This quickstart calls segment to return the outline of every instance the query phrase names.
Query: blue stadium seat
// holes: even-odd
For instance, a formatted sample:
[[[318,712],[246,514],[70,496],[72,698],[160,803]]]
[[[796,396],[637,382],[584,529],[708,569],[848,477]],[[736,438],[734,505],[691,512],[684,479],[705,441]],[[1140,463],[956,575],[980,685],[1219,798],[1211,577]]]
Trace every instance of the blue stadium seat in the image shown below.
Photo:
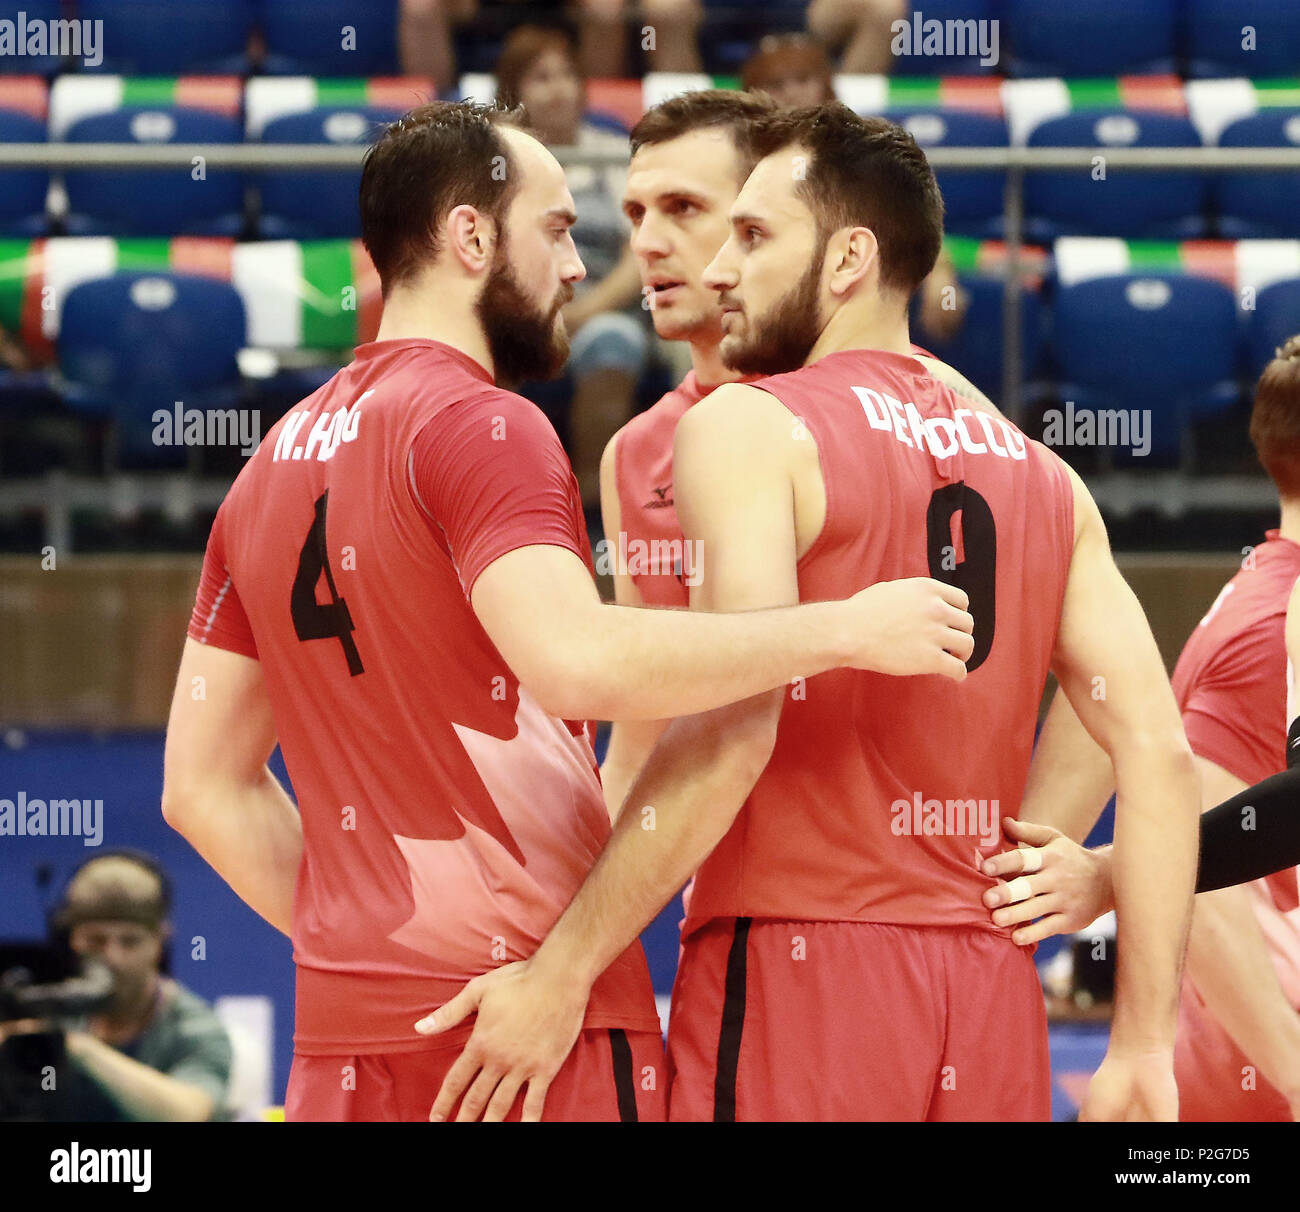
[[[360,235],[358,196],[360,168],[352,171],[272,172],[262,174],[260,232],[264,238],[285,239],[352,238]],[[308,112],[291,114],[269,121],[262,132],[262,140],[269,143],[318,143],[367,144],[376,138],[384,126],[400,117],[402,111],[369,107],[322,107]]]
[[[1061,235],[1097,235],[1174,240],[1200,237],[1206,233],[1205,200],[1207,189],[1203,175],[1194,172],[1126,173],[1121,169],[1108,169],[1104,180],[1094,180],[1092,170],[1027,173],[1025,187],[1026,233],[1031,241],[1045,243]],[[1030,147],[1099,147],[1101,155],[1109,147],[1200,147],[1201,139],[1189,120],[1165,114],[1112,110],[1083,110],[1042,122],[1030,134],[1027,141]]]
[[[242,74],[248,71],[247,43],[253,24],[253,0],[77,0],[77,17],[103,22],[104,62],[96,70],[117,74],[143,76],[175,76],[185,74]]]
[[[246,340],[245,308],[237,290],[227,282],[189,275],[137,271],[84,282],[70,289],[64,301],[58,343],[58,365],[68,385],[64,397],[71,408],[113,421],[117,465],[140,467],[184,466],[192,448],[154,444],[154,411],[162,408],[173,414],[177,400],[187,409],[224,409],[238,407],[242,395],[236,355]]]
[[[941,76],[987,74],[1005,71],[1009,56],[1005,35],[1008,26],[1005,21],[996,24],[1000,0],[919,0],[909,6],[907,30],[891,30],[891,47],[912,48],[912,53],[895,57],[893,71],[900,76]],[[925,49],[927,31],[945,33],[944,50],[962,50],[961,54],[933,53],[917,53]],[[997,61],[984,64],[979,48],[982,37]],[[999,31],[996,47],[989,39],[993,29]],[[922,40],[920,48],[915,46],[918,35]],[[962,22],[963,26],[950,25],[949,22]],[[916,17],[922,21],[918,29]],[[963,24],[974,21],[980,25]]]
[[[1245,76],[1260,79],[1294,77],[1300,67],[1300,16],[1294,0],[1185,0],[1189,74],[1196,76]],[[1245,28],[1254,31],[1254,47],[1243,46]]]
[[[1236,302],[1232,290],[1216,281],[1183,275],[1123,274],[1094,278],[1059,288],[1053,311],[1052,345],[1060,375],[1059,395],[1075,404],[1075,410],[1123,409],[1152,410],[1152,455],[1135,463],[1177,459],[1189,422],[1218,413],[1237,402],[1238,326]]]
[[[50,178],[47,171],[20,169],[0,172],[0,235],[10,237],[37,236],[47,231],[46,202]],[[45,124],[25,114],[0,110],[0,143],[45,143]]]
[[[1226,238],[1300,238],[1300,171],[1216,174],[1213,187],[1219,234]],[[1231,123],[1220,135],[1219,144],[1226,147],[1300,147],[1300,108],[1269,108]]]
[[[939,170],[935,175],[945,203],[945,231],[978,238],[995,237],[1002,235],[1005,174],[1001,172],[960,172]],[[906,127],[922,148],[1006,146],[1008,142],[1007,126],[1002,117],[951,110],[889,110],[885,116]]]
[[[29,28],[39,21],[48,30],[47,23],[63,16],[60,0],[0,0],[0,20],[18,22],[20,13],[24,14]],[[57,55],[30,55],[22,52],[9,55],[0,55],[0,76],[16,74],[50,76],[59,71],[63,64]]]
[[[266,58],[261,66],[267,74],[358,77],[395,75],[399,73],[397,44],[398,0],[257,0],[259,22],[266,44]]]
[[[1085,3],[1072,3],[1067,0],[1007,0],[1003,31],[1009,31],[1011,74],[1021,76],[1063,76],[1079,78],[1169,72],[1174,69],[1177,0],[1089,0]]]
[[[69,172],[65,177],[68,200],[67,231],[73,235],[170,236],[181,234],[236,237],[244,227],[244,183],[240,173],[206,168],[204,179],[194,180],[194,169],[188,167],[163,171],[100,170]],[[84,118],[72,123],[65,135],[67,142],[178,143],[241,143],[243,132],[238,119],[201,110],[129,107]]]
[[[756,49],[759,41],[764,35],[800,32],[804,31],[807,0],[762,0],[746,6],[735,0],[704,0],[704,11],[698,39],[705,70],[712,74],[738,74],[741,66]]]
[[[1001,278],[960,274],[959,281],[968,294],[969,304],[962,328],[951,339],[941,340],[919,323],[917,305],[912,310],[914,340],[941,360],[954,366],[995,402],[1003,396],[1003,354],[1004,350],[1003,305],[1004,286]],[[1021,292],[1021,324],[1022,362],[1026,379],[1032,374],[1040,352],[1043,316],[1040,297],[1036,290],[1026,289]]]
[[[1300,279],[1292,279],[1274,283],[1258,292],[1247,329],[1246,350],[1249,373],[1252,379],[1256,378],[1286,340],[1300,333]]]

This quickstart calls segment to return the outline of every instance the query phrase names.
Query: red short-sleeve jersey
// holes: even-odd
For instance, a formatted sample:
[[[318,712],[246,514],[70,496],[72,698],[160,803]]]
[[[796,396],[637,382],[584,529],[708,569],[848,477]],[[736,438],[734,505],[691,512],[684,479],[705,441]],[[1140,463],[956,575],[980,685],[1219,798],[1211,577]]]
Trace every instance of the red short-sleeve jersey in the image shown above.
[[[586,726],[549,717],[519,683],[477,620],[468,598],[480,573],[497,558],[523,545],[556,544],[591,562],[577,486],[554,431],[535,405],[494,385],[486,371],[466,356],[434,340],[401,340],[363,345],[354,362],[275,425],[232,487],[214,525],[189,635],[260,660],[282,750],[303,820],[304,854],[295,891],[292,932],[298,975],[296,1049],[304,1055],[392,1051],[439,1045],[414,1033],[413,1023],[475,975],[532,953],[581,883],[610,833]],[[587,1025],[656,1031],[658,1022],[644,957],[634,944],[596,982]]]

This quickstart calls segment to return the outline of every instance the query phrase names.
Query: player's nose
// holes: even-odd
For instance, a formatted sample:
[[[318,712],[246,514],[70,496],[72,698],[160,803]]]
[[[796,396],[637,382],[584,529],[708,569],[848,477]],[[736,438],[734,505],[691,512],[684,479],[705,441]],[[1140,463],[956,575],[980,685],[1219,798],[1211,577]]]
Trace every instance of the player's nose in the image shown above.
[[[647,260],[664,257],[670,251],[663,228],[648,213],[634,229],[630,242],[633,253],[637,256]]]
[[[738,274],[729,254],[730,241],[728,241],[704,270],[702,280],[706,288],[720,292],[732,289],[738,285]]]
[[[587,275],[587,270],[575,248],[571,255],[567,257],[561,267],[561,280],[566,283],[572,285],[584,280]]]

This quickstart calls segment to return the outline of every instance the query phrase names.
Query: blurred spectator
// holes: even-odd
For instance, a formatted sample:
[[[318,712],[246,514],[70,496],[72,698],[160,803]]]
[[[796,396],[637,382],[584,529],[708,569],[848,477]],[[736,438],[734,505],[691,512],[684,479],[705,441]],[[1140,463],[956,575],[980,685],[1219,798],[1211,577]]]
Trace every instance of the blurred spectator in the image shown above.
[[[507,105],[522,104],[535,134],[549,146],[616,152],[624,162],[616,167],[574,165],[565,170],[579,218],[571,233],[589,275],[564,313],[572,344],[568,370],[575,386],[568,422],[570,453],[586,505],[596,505],[599,495],[599,460],[607,440],[631,417],[636,384],[646,363],[649,346],[648,312],[642,307],[640,277],[629,245],[621,205],[627,153],[627,136],[595,126],[584,118],[585,88],[572,44],[565,34],[554,29],[526,25],[515,30],[505,44],[497,68],[498,100]]]
[[[69,1076],[58,1073],[58,1118],[74,1121],[198,1121],[224,1117],[233,1050],[226,1030],[208,1004],[162,972],[169,933],[169,890],[164,874],[145,856],[121,851],[92,858],[75,872],[56,915],[56,926],[76,954],[102,962],[112,972],[112,999],[102,1011],[62,1031]],[[50,1031],[51,1025],[29,1022],[0,1024],[0,1040],[7,1035]]]
[[[493,12],[504,24],[527,15],[528,20],[556,24],[565,19],[577,30],[580,73],[588,79],[617,78],[629,75],[629,26],[637,46],[645,51],[650,70],[688,72],[701,70],[697,34],[702,14],[700,0],[641,0],[637,5],[628,0],[454,0],[469,11],[468,21],[481,12]]]
[[[818,104],[835,99],[832,67],[824,48],[816,39],[802,34],[765,36],[754,55],[741,68],[742,85],[747,89],[768,94],[781,106],[789,108]],[[920,289],[920,323],[925,332],[942,340],[950,339],[961,329],[970,299],[959,283],[951,256],[945,250]]]
[[[0,327],[0,366],[7,370],[19,372],[26,371],[31,368],[31,362],[26,351],[17,338]]]
[[[891,22],[908,18],[910,7],[908,0],[811,0],[807,15],[808,29],[840,56],[839,70],[846,73],[887,74],[892,70],[894,59],[890,47],[892,37]]]
[[[832,65],[823,45],[815,39],[803,34],[768,35],[761,40],[756,51],[743,65],[741,71],[742,87],[747,90],[767,93],[784,109],[819,104],[835,97]]]
[[[476,0],[401,0],[398,34],[399,50],[402,72],[407,75],[429,77],[435,81],[438,91],[445,94],[454,91],[457,82],[451,26],[471,21],[476,14]]]

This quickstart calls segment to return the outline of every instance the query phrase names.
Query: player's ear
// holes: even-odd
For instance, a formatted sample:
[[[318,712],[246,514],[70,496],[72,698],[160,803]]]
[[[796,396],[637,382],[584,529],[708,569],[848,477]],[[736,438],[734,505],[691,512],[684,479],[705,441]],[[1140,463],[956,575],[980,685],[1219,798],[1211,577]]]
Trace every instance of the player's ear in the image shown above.
[[[446,222],[445,244],[447,253],[472,273],[481,273],[490,266],[497,235],[496,226],[491,219],[470,205],[458,205],[449,212]]]
[[[878,262],[879,250],[875,234],[871,229],[859,226],[844,229],[832,236],[828,244],[828,259],[833,268],[830,284],[831,292],[837,296],[843,296],[851,292],[867,277]]]

